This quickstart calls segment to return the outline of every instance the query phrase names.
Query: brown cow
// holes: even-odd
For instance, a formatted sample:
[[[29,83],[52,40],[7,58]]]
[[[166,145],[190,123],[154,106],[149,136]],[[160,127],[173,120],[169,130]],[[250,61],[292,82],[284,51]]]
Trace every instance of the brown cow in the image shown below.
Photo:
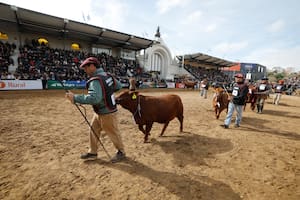
[[[254,110],[255,108],[257,97],[257,89],[255,85],[253,84],[249,84],[249,91],[247,95],[247,98],[244,106],[244,110],[245,112],[246,104],[249,103],[250,103],[250,106],[251,110]]]
[[[197,81],[184,80],[184,82],[183,82],[185,86],[185,88],[190,88],[194,89],[197,84]]]
[[[135,120],[136,124],[138,124],[139,130],[143,132],[145,136],[144,137],[145,144],[148,140],[148,136],[150,135],[150,131],[154,122],[163,123],[164,125],[160,136],[162,136],[170,121],[177,117],[180,123],[180,130],[182,133],[183,127],[183,105],[181,99],[178,95],[170,94],[157,97],[151,96],[145,96],[138,93],[140,92],[125,91],[116,96],[116,103],[121,105],[124,108],[128,110],[132,113]],[[146,126],[144,129],[144,124]]]
[[[215,93],[213,99],[213,105],[215,112],[216,119],[219,119],[219,117],[222,111],[226,109],[228,113],[228,106],[230,99],[229,101],[229,97],[228,93],[222,88],[218,87],[216,88],[215,89]]]

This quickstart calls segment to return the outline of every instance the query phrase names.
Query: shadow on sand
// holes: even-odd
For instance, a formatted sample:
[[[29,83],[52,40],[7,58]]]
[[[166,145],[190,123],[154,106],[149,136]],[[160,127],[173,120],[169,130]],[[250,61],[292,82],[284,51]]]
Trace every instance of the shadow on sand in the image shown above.
[[[188,165],[193,165],[197,166],[202,165],[206,165],[204,158],[212,158],[216,154],[227,152],[233,149],[233,146],[229,139],[223,139],[211,138],[191,133],[184,133],[184,135],[177,136],[175,140],[170,141],[166,140],[160,140],[152,139],[151,142],[155,145],[159,145],[164,152],[168,154],[172,154],[175,164],[181,167]],[[171,136],[162,136],[166,138]]]
[[[190,177],[185,174],[179,174],[161,170],[162,171],[156,170],[136,160],[128,158],[125,161],[113,164],[109,163],[103,163],[101,160],[95,161],[102,165],[119,170],[121,170],[129,174],[132,174],[144,177],[154,182],[167,189],[171,193],[179,197],[179,199],[185,200],[199,199],[209,200],[214,199],[236,200],[241,199],[239,195],[232,190],[231,187],[219,181],[210,178],[206,176],[194,176]],[[167,153],[173,155],[176,164],[180,167],[182,167],[188,164],[197,165],[205,164],[204,159],[205,158],[213,157],[215,154],[225,152],[231,150],[233,147],[229,140],[210,138],[193,134],[187,134],[183,136],[174,137],[176,141],[164,141],[152,140],[152,145],[158,145]],[[168,137],[163,138],[167,139]]]
[[[284,137],[288,139],[296,140],[300,140],[300,134],[297,134],[296,129],[295,132],[283,131],[281,131],[277,129],[273,129],[268,126],[263,125],[270,121],[269,120],[258,118],[248,117],[244,117],[243,120],[243,124],[244,124],[248,127],[240,127],[245,131],[260,132],[264,133],[271,134]],[[278,113],[280,112],[278,111],[274,111]],[[272,110],[271,112],[273,112]]]

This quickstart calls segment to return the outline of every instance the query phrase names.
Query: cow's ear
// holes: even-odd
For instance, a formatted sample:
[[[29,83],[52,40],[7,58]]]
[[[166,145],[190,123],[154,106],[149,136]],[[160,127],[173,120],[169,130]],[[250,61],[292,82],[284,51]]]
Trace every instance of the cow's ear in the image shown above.
[[[135,92],[133,93],[132,93],[131,97],[134,101],[137,97],[137,96]]]

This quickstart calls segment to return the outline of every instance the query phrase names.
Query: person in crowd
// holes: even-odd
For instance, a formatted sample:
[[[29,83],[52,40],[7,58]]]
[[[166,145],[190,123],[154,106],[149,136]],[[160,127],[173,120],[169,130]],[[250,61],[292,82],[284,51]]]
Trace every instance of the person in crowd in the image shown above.
[[[256,103],[257,109],[257,113],[262,113],[265,101],[267,98],[271,89],[271,87],[269,83],[268,84],[268,79],[267,77],[263,77],[257,87],[257,98]]]
[[[71,92],[66,93],[66,97],[73,103],[88,104],[92,105],[95,113],[93,119],[91,123],[92,130],[90,130],[89,138],[90,140],[90,147],[88,153],[81,155],[81,159],[88,160],[93,160],[97,158],[98,144],[99,137],[102,131],[105,131],[108,136],[109,136],[117,151],[116,155],[110,160],[113,162],[117,162],[122,160],[126,158],[125,153],[124,147],[118,126],[117,109],[113,93],[121,88],[121,83],[114,78],[114,77],[107,73],[100,67],[98,59],[94,57],[88,57],[79,67],[84,70],[89,77],[89,79],[87,82],[87,86],[88,94],[74,94]]]
[[[41,77],[42,82],[42,86],[44,90],[47,89],[47,83],[49,78],[48,77],[47,73],[45,71]]]
[[[234,111],[236,110],[237,113],[235,121],[235,128],[240,127],[240,125],[242,118],[242,114],[244,105],[247,97],[248,89],[248,85],[245,83],[243,74],[239,73],[235,75],[235,82],[233,85],[232,91],[232,95],[230,97],[230,101],[228,107],[228,112],[223,125],[220,125],[227,129],[228,128],[229,128]]]
[[[203,96],[206,100],[207,96],[208,86],[208,82],[207,78],[204,78],[200,83],[200,88],[201,92],[200,90],[200,96]]]
[[[279,79],[278,84],[276,84],[274,88],[275,96],[273,102],[273,104],[278,105],[279,105],[279,100],[280,102],[281,96],[282,94],[285,89],[284,84],[284,80],[280,80]]]

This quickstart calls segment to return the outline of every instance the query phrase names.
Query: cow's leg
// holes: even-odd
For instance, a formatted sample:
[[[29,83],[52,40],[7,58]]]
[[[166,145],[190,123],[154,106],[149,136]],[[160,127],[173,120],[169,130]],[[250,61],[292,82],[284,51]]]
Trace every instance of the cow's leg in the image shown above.
[[[144,134],[144,139],[146,135],[146,132],[143,126],[144,125],[139,124],[139,126],[138,126],[140,131]],[[144,142],[145,142],[145,141],[144,140]]]
[[[221,113],[225,108],[222,108],[222,107],[218,109],[218,113],[217,118],[218,120]]]
[[[184,131],[183,130],[183,117],[184,119],[183,115],[179,115],[181,116],[177,116],[178,119],[180,123],[180,132]]]
[[[139,124],[138,126],[139,130],[145,134],[145,130],[143,126],[144,125]]]
[[[215,107],[215,116],[217,120],[218,118],[218,109],[219,108]]]
[[[253,112],[255,110],[256,102],[257,98],[254,96],[251,101],[251,108]]]
[[[217,108],[215,110],[216,119],[219,119],[220,114],[220,110],[221,109]]]
[[[164,131],[165,131],[169,123],[169,121],[165,123],[161,133],[160,136],[163,136]]]
[[[147,143],[148,141],[148,136],[150,135],[150,131],[152,127],[153,123],[152,121],[151,123],[147,123],[146,126],[145,134],[144,139],[144,143]]]
[[[250,105],[252,112],[255,108],[255,102],[251,102],[251,105]]]

